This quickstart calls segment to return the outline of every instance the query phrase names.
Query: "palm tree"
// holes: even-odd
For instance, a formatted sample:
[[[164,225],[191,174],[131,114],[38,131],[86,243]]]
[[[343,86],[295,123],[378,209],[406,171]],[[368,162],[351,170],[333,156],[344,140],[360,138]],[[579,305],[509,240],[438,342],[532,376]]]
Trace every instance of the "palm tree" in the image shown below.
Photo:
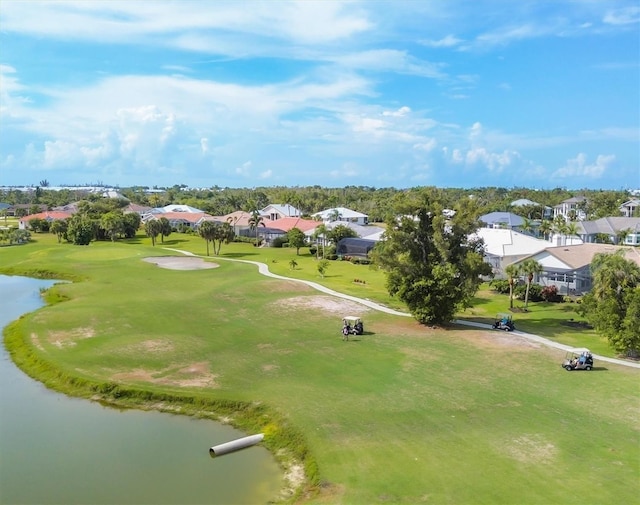
[[[339,221],[342,216],[340,212],[336,207],[329,212],[329,218],[330,222]]]
[[[152,246],[155,246],[156,242],[156,238],[161,231],[161,226],[159,221],[154,218],[145,223],[145,233],[151,238],[152,242]]]
[[[239,215],[235,216],[229,216],[227,219],[227,221],[232,227],[234,235],[235,237],[236,231],[236,227],[235,229],[236,224],[240,217]]]
[[[212,221],[203,221],[198,228],[198,233],[206,242],[207,252],[207,256],[209,256],[209,242],[214,240],[217,232],[216,228],[217,228],[216,224]]]
[[[325,249],[326,235],[328,230],[325,224],[320,224],[315,228],[313,233],[313,237],[316,241],[316,259],[318,259],[318,255],[319,249],[317,246],[318,238],[322,238],[322,252],[323,250],[322,256],[324,259],[325,255]]]
[[[505,272],[508,277],[509,286],[509,290],[510,308],[513,309],[513,298],[515,279],[518,276],[519,270],[518,266],[514,264],[511,264],[506,267]]]
[[[539,274],[543,272],[543,268],[541,264],[537,261],[531,258],[522,262],[519,266],[519,272],[524,275],[525,275],[527,279],[527,283],[525,295],[525,311],[528,307],[528,300],[530,288],[532,282],[535,274]]]
[[[567,222],[565,220],[562,216],[558,216],[554,219],[553,226],[553,232],[558,234],[563,237],[563,244],[561,245],[566,245]]]
[[[577,236],[579,230],[578,227],[577,223],[573,221],[570,222],[566,224],[565,233],[567,237],[572,237]],[[565,241],[565,246],[566,244],[566,239]]]
[[[627,237],[631,234],[632,230],[629,228],[621,230],[616,233],[617,245],[624,244],[624,243]]]
[[[290,269],[293,270],[296,268],[298,264],[297,263],[295,259],[291,259],[289,262]]]
[[[265,226],[263,217],[257,209],[254,209],[251,214],[252,214],[248,221],[251,230],[255,230],[256,238],[255,244],[258,248],[258,234],[259,226]]]
[[[533,228],[531,221],[531,220],[525,217],[524,219],[523,217],[523,223],[520,227],[520,230],[524,233],[529,234],[532,232]]]
[[[553,229],[553,225],[551,221],[549,220],[542,220],[539,227],[539,232],[542,233],[543,237],[547,240],[549,239],[549,235],[552,231]]]
[[[165,217],[160,217],[159,221],[160,225],[160,230],[161,242],[164,243],[164,237],[170,235],[172,231],[172,228],[169,220]]]

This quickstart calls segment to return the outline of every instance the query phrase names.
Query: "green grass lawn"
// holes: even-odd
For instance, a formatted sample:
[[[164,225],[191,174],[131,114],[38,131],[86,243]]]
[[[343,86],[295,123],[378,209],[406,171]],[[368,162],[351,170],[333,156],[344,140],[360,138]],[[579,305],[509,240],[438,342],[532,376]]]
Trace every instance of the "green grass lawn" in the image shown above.
[[[48,298],[61,301],[22,318],[20,327],[39,359],[54,364],[64,375],[97,382],[120,384],[154,392],[260,404],[298,430],[319,468],[315,492],[297,500],[306,503],[406,503],[473,504],[637,503],[640,491],[639,370],[608,364],[590,372],[566,372],[559,366],[563,353],[504,333],[465,328],[429,329],[412,320],[361,308],[367,334],[346,343],[340,337],[341,308],[327,303],[329,297],[300,284],[261,277],[254,266],[223,261],[214,270],[170,271],[142,261],[145,256],[172,254],[142,237],[130,243],[93,243],[86,248],[57,243],[49,235],[36,235],[37,242],[25,246],[0,248],[0,273],[54,272],[79,282],[55,285]],[[344,262],[331,262],[326,278],[321,279],[307,250],[298,258],[292,249],[258,249],[237,243],[222,247],[222,256],[266,262],[275,273],[323,283],[334,289],[399,307],[384,291],[382,272]],[[530,304],[531,312],[515,315],[518,328],[562,340],[572,339],[597,351],[597,337],[589,332],[578,332],[561,324],[570,313],[567,308]],[[509,300],[482,290],[475,306],[460,315],[464,318],[489,321]],[[203,254],[206,250],[203,239],[173,234],[164,245]],[[299,264],[294,271],[288,267],[292,256]],[[363,286],[353,282],[354,278],[367,280]]]

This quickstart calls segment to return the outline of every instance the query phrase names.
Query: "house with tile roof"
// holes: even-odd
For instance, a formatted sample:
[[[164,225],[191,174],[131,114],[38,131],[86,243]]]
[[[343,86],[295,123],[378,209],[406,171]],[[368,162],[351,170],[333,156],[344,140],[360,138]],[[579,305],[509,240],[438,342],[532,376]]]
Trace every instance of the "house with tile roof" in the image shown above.
[[[72,212],[56,211],[46,211],[22,217],[19,221],[19,229],[29,229],[29,224],[31,220],[36,219],[41,219],[46,221],[50,223],[57,220],[64,220],[73,216]]]
[[[535,275],[533,281],[544,286],[555,285],[561,294],[584,294],[592,288],[592,278],[590,268],[591,263],[595,255],[599,253],[612,254],[623,250],[624,257],[640,266],[640,251],[636,248],[603,244],[585,243],[586,244],[555,247],[549,247],[539,252],[523,258],[513,263],[517,265],[527,259],[532,258],[542,265],[543,273]]]
[[[172,228],[178,230],[186,228],[196,230],[202,222],[209,220],[213,221],[217,221],[214,217],[204,212],[162,212],[160,213],[146,214],[143,219],[145,223],[151,220],[159,220],[162,218],[166,218],[169,222]]]

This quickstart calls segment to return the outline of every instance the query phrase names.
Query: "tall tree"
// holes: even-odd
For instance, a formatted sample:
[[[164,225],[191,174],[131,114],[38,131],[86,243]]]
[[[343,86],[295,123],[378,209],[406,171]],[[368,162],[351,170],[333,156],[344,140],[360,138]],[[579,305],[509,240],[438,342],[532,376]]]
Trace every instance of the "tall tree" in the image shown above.
[[[304,246],[306,241],[306,237],[304,233],[298,228],[295,227],[287,232],[287,238],[290,247],[296,247],[296,255],[299,255],[299,249]]]
[[[539,231],[547,241],[549,238],[549,234],[552,232],[553,228],[553,224],[550,220],[544,219],[540,222]]]
[[[215,228],[213,234],[213,239],[212,241],[214,249],[214,255],[219,255],[220,253],[222,244],[231,242],[235,238],[235,234],[231,225],[227,222],[222,223],[214,222]]]
[[[168,237],[172,232],[172,228],[170,223],[168,219],[165,217],[160,217],[159,221],[160,225],[160,230],[159,234],[161,238],[161,242],[164,243],[164,237]]]
[[[388,223],[385,241],[379,243],[373,250],[373,260],[387,273],[387,288],[390,294],[398,297],[406,303],[413,316],[423,324],[442,324],[452,320],[457,310],[468,306],[482,281],[481,275],[491,275],[491,266],[483,260],[484,247],[481,239],[469,239],[479,227],[477,210],[470,200],[462,200],[456,207],[456,215],[448,221],[443,215],[443,207],[432,199],[429,193],[423,193],[415,200],[408,200],[398,208],[399,219]]]
[[[622,251],[614,254],[599,253],[595,255],[591,264],[591,270],[593,278],[593,286],[590,292],[585,295],[578,309],[581,314],[595,327],[596,331],[606,337],[614,349],[629,356],[637,357],[640,351],[640,333],[637,328],[640,320],[640,266],[624,257]]]
[[[145,232],[147,236],[151,238],[152,246],[155,246],[156,242],[156,237],[161,233],[160,225],[159,221],[154,218],[152,218],[145,223]]]
[[[537,261],[531,258],[524,261],[518,265],[518,269],[520,273],[524,275],[527,280],[525,295],[525,309],[529,308],[528,307],[528,302],[530,289],[533,279],[536,274],[542,273],[543,269],[542,265]]]
[[[96,227],[94,221],[86,215],[78,213],[73,215],[68,221],[67,238],[75,245],[89,245],[91,241],[95,238]]]
[[[322,257],[325,258],[325,246],[328,229],[324,223],[318,225],[314,230],[313,237],[316,242],[316,260],[319,256],[318,238],[322,239]]]
[[[251,230],[255,230],[255,244],[257,248],[259,245],[258,241],[258,237],[259,227],[262,226],[264,227],[264,218],[256,208],[251,213],[251,217],[247,220]]]
[[[68,228],[67,220],[63,220],[57,219],[52,222],[50,228],[50,232],[56,234],[59,244],[65,236]]]
[[[102,215],[100,219],[100,225],[112,242],[116,242],[115,241],[118,235],[124,231],[124,217],[121,211],[112,211]]]
[[[141,222],[141,218],[139,214],[135,212],[128,212],[124,214],[123,221],[123,234],[125,238],[134,238],[137,232],[140,227]]]
[[[198,230],[200,237],[204,239],[206,243],[207,251],[207,256],[209,256],[209,242],[213,242],[217,234],[217,225],[212,221],[204,221],[199,225]]]
[[[335,226],[326,233],[326,237],[329,241],[335,245],[344,238],[358,237],[358,235],[353,229],[346,225],[340,224]]]
[[[513,302],[514,288],[515,280],[519,273],[519,269],[517,265],[511,264],[505,268],[505,272],[508,277],[509,288],[509,292],[510,308],[513,309]]]

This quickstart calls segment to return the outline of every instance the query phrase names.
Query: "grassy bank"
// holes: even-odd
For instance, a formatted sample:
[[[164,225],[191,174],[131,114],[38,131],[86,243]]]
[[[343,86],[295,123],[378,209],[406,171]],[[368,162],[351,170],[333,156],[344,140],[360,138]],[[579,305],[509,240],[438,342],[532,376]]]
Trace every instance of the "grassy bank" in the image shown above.
[[[84,248],[59,244],[45,236],[36,236],[38,242],[24,247],[0,248],[0,271],[27,274],[50,271],[79,282],[55,285],[48,293],[51,301],[59,301],[12,324],[4,335],[20,365],[48,385],[76,395],[220,418],[248,431],[266,431],[265,444],[283,461],[305,462],[309,485],[293,501],[313,503],[583,503],[586,497],[575,490],[587,489],[589,503],[635,502],[639,491],[638,371],[609,364],[590,373],[567,373],[560,368],[561,353],[503,333],[468,329],[428,329],[409,319],[374,312],[321,294],[297,283],[260,277],[254,266],[220,261],[217,269],[173,272],[142,261],[145,256],[171,254],[143,239],[129,243],[96,243]],[[311,256],[298,262],[299,271],[289,271],[289,259],[296,251],[252,249],[223,245],[223,256],[263,261],[283,275],[306,275],[319,282]],[[392,304],[383,293],[374,293],[379,273],[357,265],[358,278],[368,279],[364,286],[355,285],[353,265],[332,263],[325,281],[340,291],[370,289],[367,297]],[[344,342],[340,339],[340,315],[356,310],[364,317],[366,334],[356,341]],[[489,293],[480,293],[478,304],[462,317],[487,318],[498,308]],[[204,254],[202,239],[179,237],[165,245]],[[542,313],[530,312],[532,326]]]

